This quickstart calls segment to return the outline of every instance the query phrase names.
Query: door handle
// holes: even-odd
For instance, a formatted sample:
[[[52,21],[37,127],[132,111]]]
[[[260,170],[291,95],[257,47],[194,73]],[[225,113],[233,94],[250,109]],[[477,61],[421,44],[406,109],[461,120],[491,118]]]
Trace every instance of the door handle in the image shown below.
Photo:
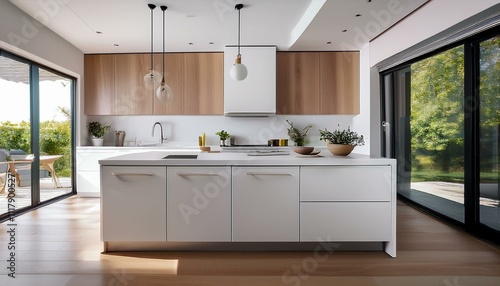
[[[117,173],[113,172],[112,175],[119,177],[124,176],[153,176],[156,174],[152,173]]]
[[[253,172],[247,172],[246,175],[253,176],[292,176],[292,174],[286,173],[271,173]]]
[[[216,173],[176,173],[177,175],[182,177],[193,176],[206,176],[208,177],[221,176],[220,174]]]

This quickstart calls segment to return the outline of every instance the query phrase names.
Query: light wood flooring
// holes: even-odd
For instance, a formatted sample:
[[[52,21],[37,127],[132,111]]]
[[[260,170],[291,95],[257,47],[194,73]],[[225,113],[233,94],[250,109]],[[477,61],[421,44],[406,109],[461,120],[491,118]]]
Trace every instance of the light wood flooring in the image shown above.
[[[8,222],[0,224],[0,285],[34,285],[38,286],[73,285],[293,285],[383,285],[500,286],[500,248],[477,239],[446,225],[402,203],[398,202],[397,258],[391,258],[383,252],[341,252],[337,251],[316,253],[310,252],[130,252],[101,254],[99,222],[99,199],[72,197],[15,218],[16,228],[16,278],[7,277],[10,253],[7,249],[9,241]]]

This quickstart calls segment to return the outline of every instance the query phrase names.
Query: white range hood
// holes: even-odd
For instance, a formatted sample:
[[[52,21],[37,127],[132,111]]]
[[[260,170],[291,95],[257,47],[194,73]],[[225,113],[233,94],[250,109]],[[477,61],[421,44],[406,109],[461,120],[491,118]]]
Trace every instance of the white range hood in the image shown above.
[[[242,63],[248,68],[248,75],[246,79],[241,81],[236,81],[229,76],[229,71],[233,65],[237,55],[237,46],[226,46],[224,52],[224,116],[270,116],[276,114],[276,46],[241,46]]]

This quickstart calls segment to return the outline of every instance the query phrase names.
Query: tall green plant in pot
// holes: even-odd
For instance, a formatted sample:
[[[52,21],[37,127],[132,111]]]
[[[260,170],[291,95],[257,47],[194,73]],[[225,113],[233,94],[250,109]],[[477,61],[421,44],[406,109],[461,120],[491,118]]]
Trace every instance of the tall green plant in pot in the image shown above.
[[[324,130],[320,130],[320,140],[323,140],[327,142],[327,148],[333,155],[346,156],[351,153],[355,146],[361,146],[365,144],[364,140],[364,136],[350,130],[350,126],[348,129],[329,131],[325,128]]]
[[[104,136],[107,130],[110,129],[110,126],[101,124],[100,122],[90,122],[87,126],[90,134],[92,137],[92,144],[95,146],[102,146],[104,141]]]

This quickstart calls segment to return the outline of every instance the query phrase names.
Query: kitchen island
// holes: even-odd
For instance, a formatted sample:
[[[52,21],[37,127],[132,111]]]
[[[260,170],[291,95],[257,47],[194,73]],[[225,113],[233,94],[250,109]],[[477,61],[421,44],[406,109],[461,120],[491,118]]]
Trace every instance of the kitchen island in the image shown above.
[[[396,164],[394,159],[380,158],[357,154],[341,157],[332,155],[325,149],[317,156],[302,156],[295,154],[264,154],[260,156],[250,156],[244,153],[205,153],[157,151],[135,153],[99,160],[101,176],[101,238],[104,243],[104,251],[141,250],[241,250],[254,249],[287,250],[307,248],[316,249],[318,244],[332,243],[336,246],[349,243],[359,245],[360,250],[370,243],[377,243],[392,257],[396,257]]]

